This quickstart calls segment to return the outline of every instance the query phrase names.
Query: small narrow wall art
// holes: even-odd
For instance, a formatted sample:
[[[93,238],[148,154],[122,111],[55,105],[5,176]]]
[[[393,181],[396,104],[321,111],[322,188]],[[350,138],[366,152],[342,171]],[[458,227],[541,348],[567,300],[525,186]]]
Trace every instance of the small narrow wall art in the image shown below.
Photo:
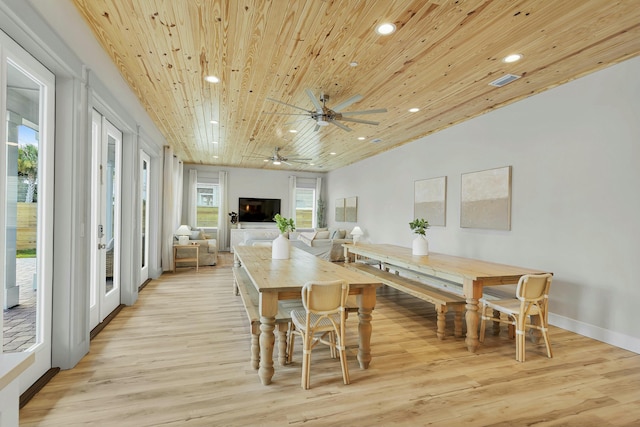
[[[350,197],[345,199],[345,222],[357,222],[357,197]]]
[[[433,226],[446,226],[446,185],[447,181],[446,176],[442,177],[428,179],[415,181],[414,186],[414,218],[424,218]]]
[[[504,230],[510,230],[511,226],[511,166],[462,174],[461,179],[461,209],[460,226],[464,228],[474,228]]]

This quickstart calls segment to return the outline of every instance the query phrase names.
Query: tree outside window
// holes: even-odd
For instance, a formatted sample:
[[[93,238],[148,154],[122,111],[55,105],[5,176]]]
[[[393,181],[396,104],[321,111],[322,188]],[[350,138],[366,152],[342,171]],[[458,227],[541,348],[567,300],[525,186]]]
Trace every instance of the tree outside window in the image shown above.
[[[314,228],[314,221],[315,203],[316,199],[315,194],[315,189],[305,188],[297,188],[296,191],[296,219],[295,217],[296,228]]]
[[[219,188],[218,184],[197,183],[197,208],[196,217],[197,227],[218,227],[219,200]]]

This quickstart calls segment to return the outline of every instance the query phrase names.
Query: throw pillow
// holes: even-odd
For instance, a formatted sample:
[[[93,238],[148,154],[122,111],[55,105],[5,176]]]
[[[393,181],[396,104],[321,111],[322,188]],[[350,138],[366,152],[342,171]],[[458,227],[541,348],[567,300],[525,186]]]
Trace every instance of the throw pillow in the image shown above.
[[[316,234],[315,239],[329,239],[330,237],[330,233],[327,229],[326,231],[318,231]]]
[[[201,231],[199,230],[192,230],[190,236],[189,235],[189,240],[202,240],[200,239]]]
[[[328,231],[328,228],[324,227],[326,228],[314,228],[314,231],[318,232],[323,231]]]
[[[299,240],[303,242],[308,246],[312,246],[312,242],[316,235],[316,232],[303,232],[299,234],[298,239]]]

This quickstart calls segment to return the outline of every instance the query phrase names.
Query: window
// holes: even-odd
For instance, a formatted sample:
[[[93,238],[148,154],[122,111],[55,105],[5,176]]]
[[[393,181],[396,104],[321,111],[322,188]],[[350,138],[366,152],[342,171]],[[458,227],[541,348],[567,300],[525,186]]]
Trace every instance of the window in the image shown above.
[[[219,188],[218,184],[202,183],[197,183],[197,198],[196,227],[212,227],[214,228],[218,226],[219,198]]]
[[[295,204],[296,216],[295,218],[296,228],[313,228],[315,222],[314,217],[316,204],[315,189],[307,188],[296,188],[296,206]]]

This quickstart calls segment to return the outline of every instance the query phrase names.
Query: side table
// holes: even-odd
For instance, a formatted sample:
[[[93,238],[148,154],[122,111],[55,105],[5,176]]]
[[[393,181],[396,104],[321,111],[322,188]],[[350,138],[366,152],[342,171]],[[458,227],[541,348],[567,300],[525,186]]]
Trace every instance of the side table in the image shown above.
[[[196,262],[196,272],[199,268],[198,256],[199,258],[199,244],[192,244],[184,245],[174,244],[173,247],[174,267],[173,272],[175,273],[176,268],[178,262]],[[177,252],[179,248],[190,249],[195,249],[195,257],[177,258]]]

